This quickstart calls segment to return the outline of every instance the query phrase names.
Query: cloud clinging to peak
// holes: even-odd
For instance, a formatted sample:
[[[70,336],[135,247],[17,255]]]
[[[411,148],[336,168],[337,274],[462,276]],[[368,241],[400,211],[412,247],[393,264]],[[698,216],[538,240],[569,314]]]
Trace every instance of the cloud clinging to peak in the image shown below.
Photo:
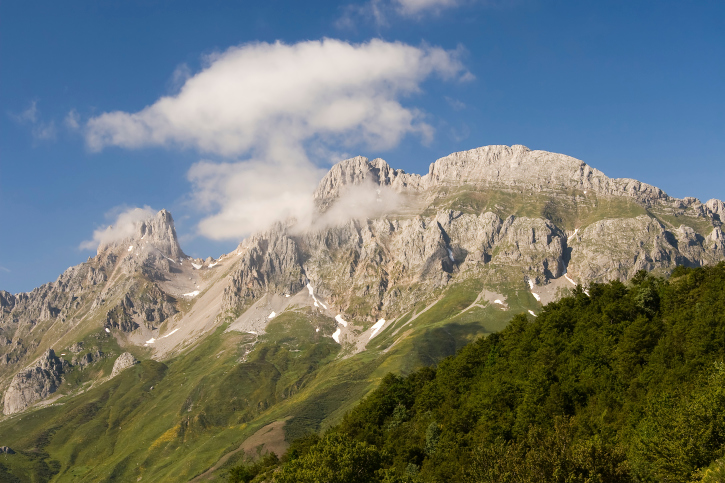
[[[120,241],[131,236],[135,233],[135,228],[138,223],[149,219],[153,217],[155,213],[148,205],[141,208],[135,207],[122,209],[124,211],[112,210],[116,213],[115,220],[111,225],[104,226],[95,230],[92,239],[84,241],[78,246],[82,250],[93,250],[117,241]]]
[[[190,147],[208,153],[231,157],[251,152],[267,151],[272,143],[280,142],[295,147],[312,138],[322,138],[327,142],[342,144],[362,144],[382,148],[394,146],[408,132],[430,135],[431,127],[422,122],[419,111],[402,106],[398,99],[420,90],[420,83],[433,74],[446,79],[459,78],[466,74],[456,52],[428,46],[416,47],[397,42],[387,42],[375,39],[363,44],[353,44],[338,40],[326,39],[319,41],[308,41],[290,45],[279,42],[245,44],[208,57],[206,67],[186,80],[176,95],[163,97],[151,105],[135,113],[113,111],[90,119],[86,126],[86,142],[91,149],[100,150],[108,146],[135,148],[150,146],[171,146]]]

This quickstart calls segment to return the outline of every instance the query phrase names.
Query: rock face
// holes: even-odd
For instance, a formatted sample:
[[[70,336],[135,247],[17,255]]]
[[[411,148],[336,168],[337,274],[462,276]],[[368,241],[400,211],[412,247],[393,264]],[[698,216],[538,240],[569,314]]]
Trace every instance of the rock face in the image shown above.
[[[107,312],[104,327],[110,329],[116,329],[126,332],[131,332],[142,325],[152,329],[164,322],[167,318],[177,313],[173,299],[154,284],[151,284],[141,291],[136,287],[132,287],[114,307]]]
[[[135,331],[151,331],[177,312],[177,296],[194,290],[198,276],[190,261],[179,246],[171,214],[163,209],[153,216],[133,225],[132,234],[121,240],[99,246],[97,255],[82,264],[69,268],[54,281],[27,293],[11,294],[0,290],[0,388],[6,388],[22,367],[38,354],[38,347],[53,347],[58,339],[44,340],[50,326],[55,327],[55,337],[90,319],[99,320],[108,330],[100,335],[110,337],[112,331],[131,333]],[[76,361],[80,368],[99,358],[92,354]],[[68,347],[68,351],[76,354],[82,351],[81,343]],[[22,397],[10,391],[12,401]],[[5,403],[8,410],[16,407],[14,403]]]
[[[27,368],[14,376],[4,396],[4,414],[9,415],[23,410],[36,401],[43,399],[54,392],[62,382],[63,365],[51,348],[42,355],[34,366]]]
[[[310,290],[329,303],[329,317],[340,313],[358,321],[393,320],[457,285],[472,280],[482,281],[490,293],[530,291],[522,298],[539,301],[545,291],[549,301],[577,283],[626,281],[641,269],[667,273],[677,265],[700,266],[725,260],[725,205],[721,200],[674,199],[657,188],[635,180],[611,178],[573,157],[515,146],[487,146],[446,156],[431,164],[424,177],[392,168],[383,159],[351,158],[333,166],[312,195],[318,211],[304,228],[287,219],[242,241],[234,253],[216,259],[189,259],[179,247],[172,216],[165,210],[134,224],[126,238],[101,245],[96,256],[64,272],[57,280],[29,292],[14,295],[0,290],[0,389],[6,386],[5,411],[15,412],[56,390],[62,372],[50,370],[52,358],[45,353],[46,363],[20,370],[45,347],[56,347],[57,338],[84,323],[77,333],[90,333],[156,349],[165,344],[172,349],[180,337],[195,339],[229,316],[237,317],[269,295],[284,301]],[[101,353],[81,355],[83,346],[69,341],[67,351],[77,355],[73,364],[81,369],[101,358]],[[161,340],[157,331],[166,320],[173,329]],[[375,209],[351,210],[352,202],[375,205]],[[204,328],[176,322],[188,318]],[[264,322],[274,309],[265,306]],[[133,357],[125,354],[116,364]]]
[[[128,352],[125,352],[119,356],[114,363],[111,375],[112,378],[118,374],[125,369],[134,365],[139,362],[133,355]]]
[[[530,150],[523,146],[488,146],[446,156],[431,164],[427,175],[421,176],[393,169],[382,159],[352,158],[336,164],[320,183],[313,197],[321,211],[329,210],[348,188],[355,186],[392,189],[407,196],[411,204],[399,214],[356,220],[299,234],[280,224],[243,242],[238,249],[242,257],[224,294],[224,309],[242,309],[266,292],[296,292],[309,282],[345,313],[369,318],[397,316],[419,299],[450,283],[472,277],[485,278],[494,282],[516,279],[544,285],[564,275],[583,284],[628,279],[641,269],[668,271],[678,265],[698,266],[725,260],[725,238],[720,228],[725,207],[718,199],[702,204],[696,198],[675,199],[653,186],[630,179],[612,179],[578,159],[559,154]],[[411,215],[411,206],[422,207]]]

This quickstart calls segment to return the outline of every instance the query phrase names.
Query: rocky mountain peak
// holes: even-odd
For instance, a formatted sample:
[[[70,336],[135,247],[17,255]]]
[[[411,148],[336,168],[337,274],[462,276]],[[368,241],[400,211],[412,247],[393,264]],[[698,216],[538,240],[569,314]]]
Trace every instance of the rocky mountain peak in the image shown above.
[[[545,191],[578,189],[583,192],[592,191],[603,195],[626,196],[646,204],[671,199],[661,189],[635,180],[623,178],[617,179],[610,178],[600,171],[591,167],[582,161],[567,155],[537,150],[533,150],[521,145],[492,145],[477,148],[472,150],[454,153],[439,159],[430,165],[429,172],[423,179],[424,185],[428,187],[468,184],[474,185],[516,187],[538,192]]]
[[[367,158],[362,156],[358,156],[340,162],[333,166],[320,182],[313,195],[314,200],[318,207],[323,211],[336,199],[341,195],[345,187],[369,183],[374,186],[387,186],[399,191],[411,187],[415,189],[419,188],[422,178],[418,175],[405,173],[402,169],[393,169],[384,159],[378,158],[371,161]]]
[[[98,251],[99,255],[110,250],[124,252],[132,252],[136,250],[160,252],[163,256],[176,260],[186,257],[179,245],[172,215],[169,211],[162,209],[151,217],[133,222],[130,226],[122,228],[122,238],[99,245]]]

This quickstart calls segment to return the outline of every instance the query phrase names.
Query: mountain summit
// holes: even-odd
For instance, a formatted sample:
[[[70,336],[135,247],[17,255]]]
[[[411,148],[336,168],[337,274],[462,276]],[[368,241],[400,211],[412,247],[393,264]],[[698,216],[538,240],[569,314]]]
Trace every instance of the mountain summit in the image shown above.
[[[139,221],[133,222],[130,227],[125,227],[124,234],[129,233],[122,238],[99,243],[98,251],[99,255],[110,250],[116,251],[125,249],[129,252],[138,251],[155,252],[173,260],[187,258],[179,245],[172,215],[167,210],[162,209],[153,216]]]
[[[77,429],[72,419],[53,419],[53,407],[35,412],[67,439],[53,439],[52,454],[65,474],[83,467],[83,479],[100,480],[112,473],[134,481],[143,467],[153,481],[185,481],[212,467],[231,446],[261,430],[251,441],[284,441],[334,423],[388,372],[405,373],[453,354],[471,339],[501,330],[514,315],[524,313],[533,320],[546,304],[572,292],[584,298],[593,284],[615,280],[628,283],[641,269],[665,275],[676,267],[712,265],[725,260],[724,205],[720,200],[675,199],[656,187],[631,179],[613,179],[573,157],[515,146],[487,146],[442,157],[423,176],[394,169],[382,159],[352,158],[334,165],[311,195],[320,213],[307,228],[281,221],[243,240],[233,252],[216,259],[191,259],[180,249],[171,215],[164,210],[104,233],[96,256],[64,273],[55,281],[24,294],[0,293],[0,389],[5,395],[6,421],[0,421],[0,435],[34,431],[12,415],[58,401],[82,416]],[[118,426],[135,428],[133,445],[121,444],[122,434],[103,430],[104,458],[87,453],[79,431],[129,404],[140,409],[118,416]],[[25,443],[19,439],[1,443],[29,451],[40,436]],[[127,389],[136,399],[127,404],[119,399]],[[163,464],[170,458],[184,461],[183,467]],[[53,359],[53,372],[36,362]],[[117,367],[129,367],[113,374],[114,361],[123,356]],[[5,432],[6,424],[23,428]]]

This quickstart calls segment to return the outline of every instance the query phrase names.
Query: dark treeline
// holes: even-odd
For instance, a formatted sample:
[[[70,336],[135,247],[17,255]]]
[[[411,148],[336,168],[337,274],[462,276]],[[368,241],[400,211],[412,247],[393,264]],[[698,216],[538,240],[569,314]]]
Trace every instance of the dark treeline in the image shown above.
[[[337,425],[321,436],[311,435],[293,442],[282,461],[271,455],[254,464],[232,468],[230,481],[323,482],[656,482],[725,481],[725,262],[712,268],[676,269],[668,281],[640,272],[628,285],[616,282],[589,286],[589,296],[578,286],[573,295],[546,306],[537,318],[517,315],[504,331],[475,341],[434,368],[424,368],[403,378],[391,374]]]

